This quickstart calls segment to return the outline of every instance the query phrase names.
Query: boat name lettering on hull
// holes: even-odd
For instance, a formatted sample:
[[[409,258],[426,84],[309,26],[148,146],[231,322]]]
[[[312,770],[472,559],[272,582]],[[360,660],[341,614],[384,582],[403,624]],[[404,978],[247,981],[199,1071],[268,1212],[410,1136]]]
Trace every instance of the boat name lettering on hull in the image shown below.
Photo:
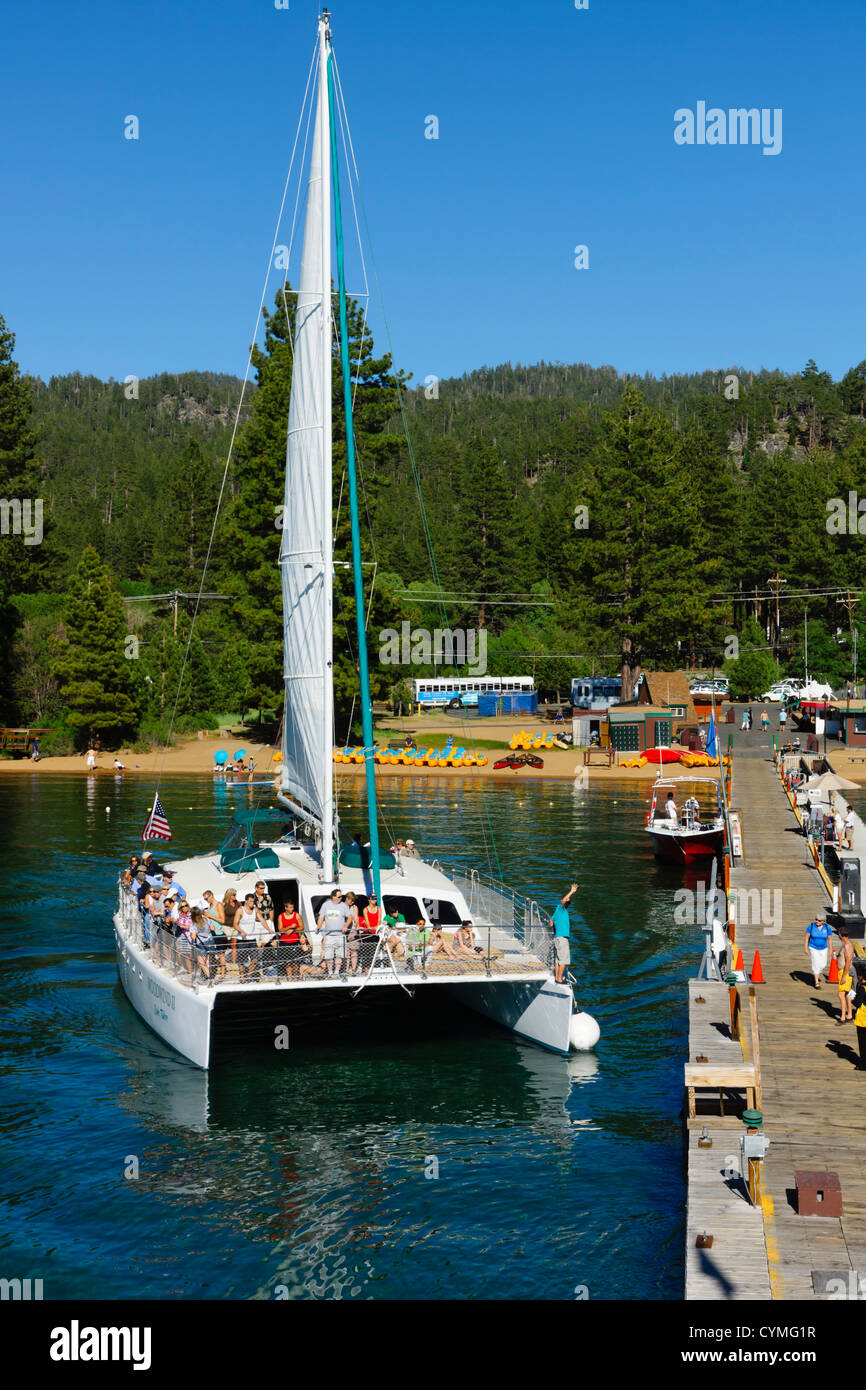
[[[175,1010],[175,996],[159,984],[152,980],[148,980],[148,987],[151,993],[158,998],[167,1006],[172,1010]]]

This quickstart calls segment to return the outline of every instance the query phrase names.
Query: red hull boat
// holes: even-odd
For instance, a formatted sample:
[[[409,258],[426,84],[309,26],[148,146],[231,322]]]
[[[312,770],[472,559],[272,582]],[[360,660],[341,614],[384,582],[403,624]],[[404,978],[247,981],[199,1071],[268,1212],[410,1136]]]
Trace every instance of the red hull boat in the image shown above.
[[[687,864],[698,860],[721,855],[725,840],[725,809],[719,784],[715,779],[690,777],[674,778],[660,773],[653,786],[653,796],[645,829],[652,839],[656,856],[665,860]],[[665,803],[669,794],[673,795],[676,815],[672,817]],[[676,805],[676,795],[679,790],[685,794],[683,806]]]

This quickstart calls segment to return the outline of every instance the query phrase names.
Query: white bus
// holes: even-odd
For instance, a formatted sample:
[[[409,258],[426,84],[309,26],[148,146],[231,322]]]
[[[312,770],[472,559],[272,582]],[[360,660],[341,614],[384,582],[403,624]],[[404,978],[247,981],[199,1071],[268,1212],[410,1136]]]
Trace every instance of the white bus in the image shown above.
[[[533,677],[450,677],[443,675],[414,681],[414,699],[423,708],[448,707],[456,708],[461,705],[465,707],[477,706],[479,694],[533,693],[535,689]]]

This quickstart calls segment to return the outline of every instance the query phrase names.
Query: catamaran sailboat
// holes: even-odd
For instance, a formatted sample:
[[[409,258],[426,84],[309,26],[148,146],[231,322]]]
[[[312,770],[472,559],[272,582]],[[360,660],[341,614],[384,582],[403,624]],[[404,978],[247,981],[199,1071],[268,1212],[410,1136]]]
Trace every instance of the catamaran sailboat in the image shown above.
[[[114,920],[119,974],[124,990],[141,1017],[173,1048],[204,1069],[246,1041],[275,1044],[281,1029],[294,1046],[322,1031],[328,1036],[367,1017],[380,1025],[396,1011],[421,1021],[427,1009],[452,999],[556,1053],[594,1044],[598,1025],[577,1010],[570,983],[556,981],[552,970],[553,928],[541,907],[479,872],[382,852],[379,847],[371,697],[369,688],[345,284],[337,132],[338,111],[329,14],[318,20],[316,113],[309,171],[297,306],[283,514],[293,522],[283,529],[279,561],[282,579],[285,707],[280,788],[273,808],[236,814],[222,849],[170,864],[191,902],[210,889],[218,900],[235,887],[239,903],[263,880],[278,912],[290,900],[301,915],[313,952],[306,965],[287,969],[272,943],[215,954],[155,927],[148,942],[136,899],[122,888]],[[339,315],[362,720],[366,758],[368,843],[351,842],[337,815],[334,780],[333,638],[332,351],[335,330],[332,302],[332,204],[336,236]],[[362,911],[374,893],[396,926],[381,927],[357,974],[326,974],[318,961],[316,924],[323,906],[334,889],[353,892]],[[475,935],[471,946],[457,949],[454,931],[469,920]],[[448,951],[433,948],[432,923],[440,923]]]

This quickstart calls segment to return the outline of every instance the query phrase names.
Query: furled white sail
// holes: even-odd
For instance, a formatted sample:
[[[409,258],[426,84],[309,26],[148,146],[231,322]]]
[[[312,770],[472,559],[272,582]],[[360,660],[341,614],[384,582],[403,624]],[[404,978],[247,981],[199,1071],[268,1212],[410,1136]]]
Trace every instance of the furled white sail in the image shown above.
[[[306,217],[298,293],[287,448],[287,464],[280,559],[283,599],[285,711],[281,789],[284,795],[313,814],[323,831],[323,870],[330,877],[333,842],[333,734],[332,383],[331,230],[330,122],[327,75],[329,31],[324,18],[319,25],[319,69],[317,110],[310,167]]]

